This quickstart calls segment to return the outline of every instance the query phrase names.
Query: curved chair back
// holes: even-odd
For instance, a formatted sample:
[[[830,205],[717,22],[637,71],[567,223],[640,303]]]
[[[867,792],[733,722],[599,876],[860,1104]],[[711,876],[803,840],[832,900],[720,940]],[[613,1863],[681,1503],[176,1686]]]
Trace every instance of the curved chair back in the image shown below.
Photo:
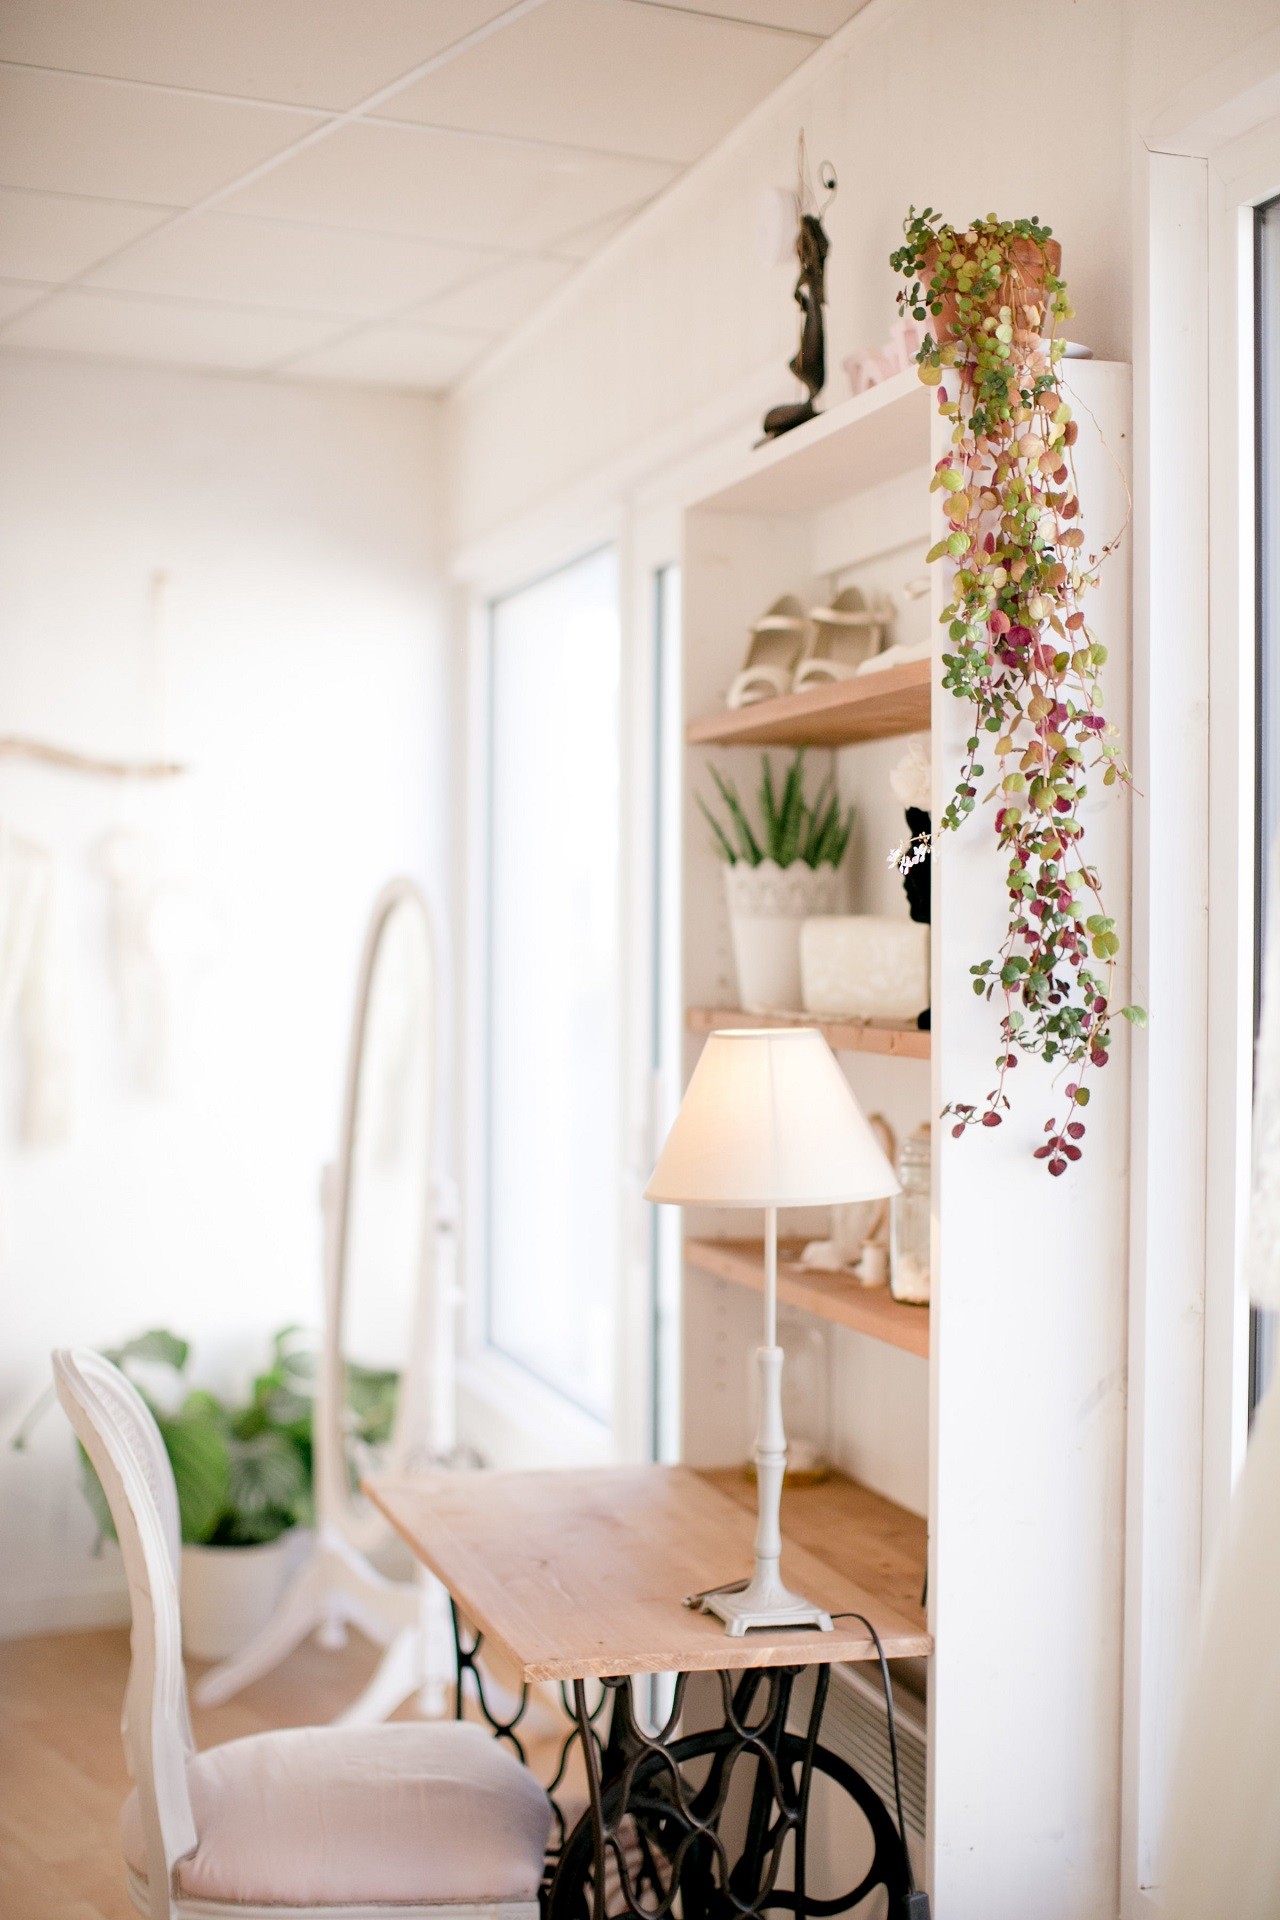
[[[60,1350],[52,1355],[57,1394],[101,1482],[114,1521],[129,1586],[132,1613],[131,1664],[124,1729],[128,1759],[137,1787],[146,1845],[150,1920],[169,1920],[172,1868],[197,1842],[186,1777],[186,1763],[192,1749],[181,1647],[178,1576],[180,1539],[176,1488],[163,1442],[149,1409],[124,1375],[101,1356],[86,1349]]]

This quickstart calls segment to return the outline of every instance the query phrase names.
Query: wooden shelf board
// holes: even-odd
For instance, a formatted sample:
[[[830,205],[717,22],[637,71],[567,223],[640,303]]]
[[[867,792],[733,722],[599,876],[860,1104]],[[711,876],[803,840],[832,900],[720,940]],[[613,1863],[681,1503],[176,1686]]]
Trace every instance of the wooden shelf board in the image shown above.
[[[841,1474],[834,1472],[827,1481],[808,1487],[783,1487],[782,1522],[784,1537],[816,1554],[845,1576],[880,1597],[924,1634],[927,1627],[922,1599],[927,1561],[927,1521]],[[755,1511],[756,1485],[739,1467],[699,1470],[701,1476],[744,1508]]]
[[[703,1034],[728,1028],[765,1029],[817,1028],[835,1051],[875,1053],[892,1057],[928,1060],[931,1053],[931,1033],[914,1027],[885,1022],[827,1019],[806,1015],[757,1015],[730,1008],[693,1007],[686,1010],[686,1026],[689,1031]]]
[[[916,468],[926,469],[930,461],[930,426],[935,394],[921,383],[913,367],[859,395],[818,414],[816,418],[786,435],[755,448],[745,459],[740,477],[697,502],[697,511],[774,516],[809,513]]]
[[[726,708],[691,721],[685,732],[690,745],[806,745],[831,748],[929,730],[934,661],[929,658],[907,662],[834,684],[774,697],[737,710]]]
[[[929,1309],[896,1301],[886,1287],[865,1289],[851,1276],[801,1267],[798,1263],[800,1241],[779,1246],[778,1296],[781,1303],[795,1307],[921,1357],[927,1357],[929,1349]],[[688,1238],[685,1243],[685,1259],[699,1271],[759,1291],[763,1290],[763,1242],[753,1240]]]

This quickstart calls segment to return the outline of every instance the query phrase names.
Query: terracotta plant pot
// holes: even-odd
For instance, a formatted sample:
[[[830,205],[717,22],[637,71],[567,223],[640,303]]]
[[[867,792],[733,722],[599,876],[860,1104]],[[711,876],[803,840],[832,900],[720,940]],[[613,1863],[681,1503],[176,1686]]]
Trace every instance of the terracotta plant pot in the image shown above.
[[[1043,336],[1047,316],[1045,304],[1047,273],[1060,278],[1062,259],[1061,244],[1051,237],[1042,247],[1029,239],[1017,238],[1010,245],[1011,267],[990,304],[992,311],[1006,305],[1012,309],[1015,344],[1028,348]],[[930,318],[938,345],[946,344],[956,338],[956,297],[953,291],[942,295],[942,311]],[[938,264],[938,249],[935,244],[927,250],[922,278],[930,287]],[[1030,310],[1038,308],[1038,320],[1033,323]]]

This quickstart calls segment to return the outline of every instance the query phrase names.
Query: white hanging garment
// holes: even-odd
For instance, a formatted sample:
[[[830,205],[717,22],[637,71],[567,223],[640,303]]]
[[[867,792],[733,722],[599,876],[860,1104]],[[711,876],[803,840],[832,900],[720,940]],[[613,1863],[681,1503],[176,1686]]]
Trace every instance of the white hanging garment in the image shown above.
[[[1171,1782],[1160,1871],[1161,1909],[1172,1920],[1201,1920],[1220,1915],[1235,1920],[1274,1920],[1280,1912],[1280,1390],[1273,1384],[1258,1410],[1219,1552],[1205,1588],[1198,1657],[1188,1685]],[[1255,1065],[1252,1188],[1246,1267],[1250,1296],[1260,1307],[1280,1307],[1280,904],[1265,944],[1260,1030]],[[1272,899],[1280,903],[1280,841],[1273,862]]]
[[[1169,1800],[1161,1911],[1173,1920],[1273,1920],[1280,1911],[1280,1394],[1273,1387],[1256,1415],[1247,1457],[1232,1502],[1226,1543],[1215,1568],[1202,1623],[1200,1653],[1189,1687]]]
[[[97,857],[108,882],[112,963],[130,1077],[144,1090],[155,1095],[171,1092],[184,1064],[184,1047],[192,1021],[192,996],[213,945],[210,917],[196,888],[186,879],[163,872],[161,850],[151,837],[138,829],[121,827],[104,836]]]
[[[0,832],[0,1037],[9,1031],[18,1013],[25,1055],[25,1079],[21,1112],[21,1137],[30,1144],[57,1145],[69,1138],[72,1116],[72,1073],[68,984],[61,936],[60,901],[55,857],[49,849],[19,838],[6,829]]]

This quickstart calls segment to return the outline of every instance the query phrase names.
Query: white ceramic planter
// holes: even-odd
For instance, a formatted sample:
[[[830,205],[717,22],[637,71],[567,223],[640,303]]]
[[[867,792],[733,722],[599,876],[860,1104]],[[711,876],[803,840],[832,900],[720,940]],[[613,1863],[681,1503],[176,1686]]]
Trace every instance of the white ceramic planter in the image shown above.
[[[784,869],[767,859],[754,868],[739,862],[724,869],[735,964],[741,1007],[751,1013],[798,1012],[801,1006],[800,930],[805,918],[838,912],[843,890],[841,873],[828,864],[814,869],[799,861]]]
[[[181,1608],[184,1653],[199,1659],[220,1660],[233,1656],[267,1623],[297,1562],[300,1529],[294,1529],[272,1542],[248,1546],[182,1545]]]
[[[929,1003],[929,926],[903,919],[861,915],[826,915],[805,922],[800,938],[802,1005],[807,1012],[828,1017],[913,1021]]]

